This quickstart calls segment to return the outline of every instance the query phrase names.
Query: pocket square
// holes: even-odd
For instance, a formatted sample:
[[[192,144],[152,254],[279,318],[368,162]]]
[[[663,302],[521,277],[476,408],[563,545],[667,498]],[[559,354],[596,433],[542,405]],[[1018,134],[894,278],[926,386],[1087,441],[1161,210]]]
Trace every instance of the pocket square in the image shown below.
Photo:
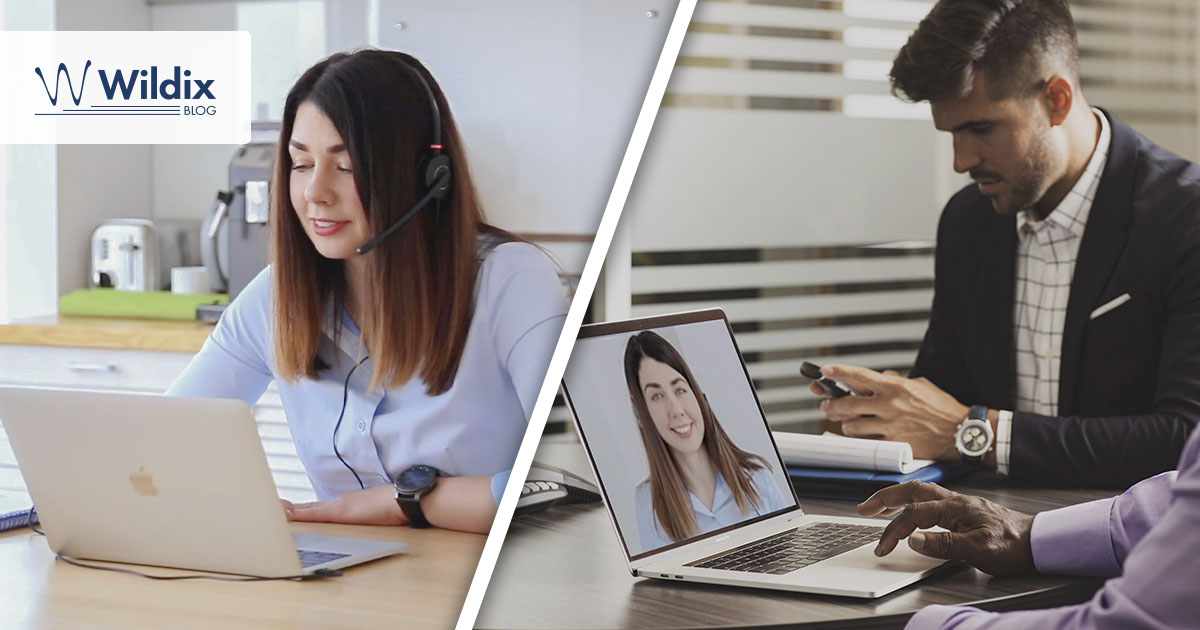
[[[1128,292],[1120,296],[1097,308],[1092,311],[1089,319],[1093,320],[1115,309],[1129,301],[1132,297]]]

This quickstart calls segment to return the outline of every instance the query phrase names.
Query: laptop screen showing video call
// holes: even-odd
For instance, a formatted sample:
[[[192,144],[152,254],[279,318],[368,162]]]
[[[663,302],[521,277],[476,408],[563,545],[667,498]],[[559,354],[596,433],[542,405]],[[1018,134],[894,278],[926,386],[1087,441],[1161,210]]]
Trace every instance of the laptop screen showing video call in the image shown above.
[[[796,500],[724,318],[589,336],[582,333],[576,343],[563,382],[623,542],[631,559],[713,535],[796,506]]]

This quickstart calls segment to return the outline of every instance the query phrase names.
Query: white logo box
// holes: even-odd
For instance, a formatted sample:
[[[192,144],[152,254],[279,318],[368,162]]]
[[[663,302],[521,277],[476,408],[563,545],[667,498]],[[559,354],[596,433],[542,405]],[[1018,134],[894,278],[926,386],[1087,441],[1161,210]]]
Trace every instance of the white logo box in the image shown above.
[[[0,31],[0,144],[244,144],[250,140],[251,102],[250,34],[234,31]]]

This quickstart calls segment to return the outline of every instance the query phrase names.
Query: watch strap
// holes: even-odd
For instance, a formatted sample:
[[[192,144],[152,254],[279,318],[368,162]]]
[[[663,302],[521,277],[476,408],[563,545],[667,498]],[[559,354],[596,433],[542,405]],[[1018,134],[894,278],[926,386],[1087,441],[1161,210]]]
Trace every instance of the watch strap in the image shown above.
[[[436,487],[438,480],[443,474],[440,470],[432,466],[418,465],[407,470],[394,482],[395,492],[395,500],[414,528],[427,528],[433,526],[425,516],[420,502],[421,498],[430,492]],[[400,481],[405,475],[415,470],[433,474],[431,480],[424,487],[401,489]]]
[[[424,515],[420,502],[420,495],[413,496],[397,494],[396,500],[402,510],[410,522],[410,526],[416,528],[429,528],[431,525]]]
[[[974,405],[969,408],[968,418],[976,418],[984,420],[988,420],[989,411],[987,405]]]

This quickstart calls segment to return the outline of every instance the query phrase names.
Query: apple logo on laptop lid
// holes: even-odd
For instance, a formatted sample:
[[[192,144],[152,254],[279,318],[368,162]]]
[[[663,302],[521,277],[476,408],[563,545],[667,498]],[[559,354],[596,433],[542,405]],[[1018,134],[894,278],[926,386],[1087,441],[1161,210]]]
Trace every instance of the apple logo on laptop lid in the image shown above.
[[[144,466],[142,466],[135,472],[130,474],[129,479],[133,488],[139,495],[146,496],[157,496],[159,492],[153,482],[153,478],[151,474],[144,471]]]

